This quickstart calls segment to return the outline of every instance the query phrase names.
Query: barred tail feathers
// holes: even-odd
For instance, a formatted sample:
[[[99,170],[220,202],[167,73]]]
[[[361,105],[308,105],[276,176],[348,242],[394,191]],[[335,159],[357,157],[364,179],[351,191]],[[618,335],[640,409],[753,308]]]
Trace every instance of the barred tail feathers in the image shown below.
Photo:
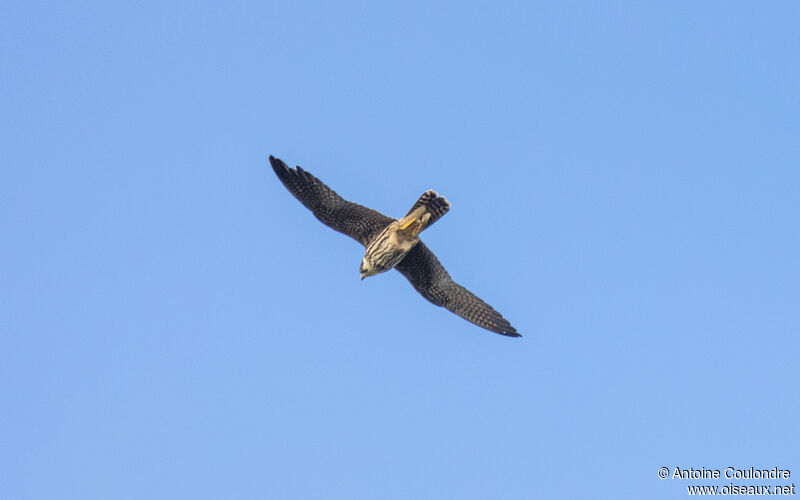
[[[412,227],[419,226],[415,231],[417,234],[431,225],[444,215],[450,208],[450,204],[445,197],[441,196],[434,190],[429,190],[422,194],[415,204],[411,208],[407,214],[402,220],[401,226],[408,224]]]

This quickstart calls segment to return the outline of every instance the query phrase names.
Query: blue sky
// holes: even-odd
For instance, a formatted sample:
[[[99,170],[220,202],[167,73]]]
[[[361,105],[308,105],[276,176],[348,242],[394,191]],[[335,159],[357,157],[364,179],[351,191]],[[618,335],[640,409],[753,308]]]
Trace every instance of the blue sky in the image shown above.
[[[266,498],[684,498],[687,484],[730,484],[726,481],[660,480],[658,467],[792,469],[792,479],[754,484],[790,484],[800,474],[797,389],[800,318],[798,207],[800,188],[800,7],[794,2],[507,2],[361,3],[9,2],[0,10],[0,164],[0,280],[0,497],[17,499]],[[394,216],[402,215],[425,189],[435,189],[452,201],[452,210],[423,236],[454,278],[501,311],[525,337],[516,340],[490,334],[427,302],[395,271],[359,282],[360,245],[322,225],[284,189],[267,165],[269,153],[308,169],[345,197]]]

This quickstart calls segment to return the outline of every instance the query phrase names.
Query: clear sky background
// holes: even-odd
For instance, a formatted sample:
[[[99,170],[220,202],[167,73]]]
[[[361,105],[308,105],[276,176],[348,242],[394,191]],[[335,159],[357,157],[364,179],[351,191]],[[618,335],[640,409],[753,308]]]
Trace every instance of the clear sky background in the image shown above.
[[[796,2],[312,2],[11,2],[0,6],[0,497],[5,499],[432,498],[684,498],[690,481],[658,478],[659,467],[791,469],[788,481],[734,481],[734,485],[800,483],[799,407],[800,5]],[[344,196],[394,216],[402,215],[425,189],[436,189],[452,202],[452,210],[423,236],[454,278],[501,311],[525,337],[515,340],[490,333],[424,301],[396,271],[359,282],[362,246],[320,224],[280,183],[267,164],[269,153],[306,168]]]

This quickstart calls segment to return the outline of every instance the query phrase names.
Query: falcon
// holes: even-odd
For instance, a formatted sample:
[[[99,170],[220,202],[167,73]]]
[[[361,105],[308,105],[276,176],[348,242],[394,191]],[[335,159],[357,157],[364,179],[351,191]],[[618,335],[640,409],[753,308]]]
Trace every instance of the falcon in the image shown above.
[[[521,337],[514,327],[498,312],[464,287],[454,282],[434,254],[419,238],[419,234],[443,216],[450,209],[450,203],[433,190],[425,191],[405,216],[398,220],[371,209],[344,199],[317,178],[299,166],[293,169],[288,167],[283,161],[270,155],[269,160],[274,172],[287,189],[324,224],[353,238],[367,248],[360,266],[361,279],[388,271],[393,268],[398,270],[425,299],[438,306],[442,306],[472,323],[490,331],[510,337]]]

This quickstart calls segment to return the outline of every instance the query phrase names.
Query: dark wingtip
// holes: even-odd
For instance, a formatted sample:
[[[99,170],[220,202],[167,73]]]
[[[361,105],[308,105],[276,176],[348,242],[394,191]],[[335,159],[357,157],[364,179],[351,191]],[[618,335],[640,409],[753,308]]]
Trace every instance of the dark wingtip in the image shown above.
[[[505,336],[518,338],[523,336],[515,330],[517,329],[512,328],[514,327],[509,325],[508,328],[504,328],[499,330],[494,331],[497,333]]]
[[[281,160],[270,154],[269,157],[269,161],[273,169],[277,169],[281,167],[281,166],[285,166],[285,163],[281,161]]]
[[[286,173],[292,171],[283,161],[278,158],[274,157],[273,155],[269,155],[269,161],[274,171],[278,176],[282,178]]]
[[[493,310],[497,315],[494,322],[491,326],[485,326],[487,329],[504,336],[513,337],[523,337],[510,323],[510,322],[503,317],[497,312]]]

